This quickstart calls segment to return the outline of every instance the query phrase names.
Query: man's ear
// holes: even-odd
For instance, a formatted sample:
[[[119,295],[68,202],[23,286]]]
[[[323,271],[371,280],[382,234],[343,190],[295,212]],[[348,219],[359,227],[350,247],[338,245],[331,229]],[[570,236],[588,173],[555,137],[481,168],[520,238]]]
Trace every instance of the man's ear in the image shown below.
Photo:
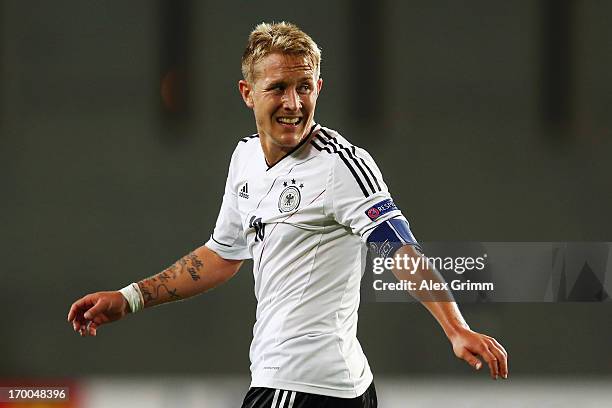
[[[248,82],[244,80],[240,80],[238,83],[239,91],[241,95],[246,106],[252,109],[254,105],[252,97],[252,93],[253,91],[251,86]]]
[[[321,91],[323,83],[323,79],[321,78],[320,77],[317,81],[317,93],[318,95]]]

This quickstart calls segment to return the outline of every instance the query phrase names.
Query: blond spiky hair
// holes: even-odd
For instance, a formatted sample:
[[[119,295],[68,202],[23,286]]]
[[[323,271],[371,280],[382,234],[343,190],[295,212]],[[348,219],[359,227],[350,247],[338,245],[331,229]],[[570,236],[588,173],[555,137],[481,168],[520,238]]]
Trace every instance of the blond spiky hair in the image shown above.
[[[306,57],[310,62],[313,69],[315,70],[316,78],[318,78],[320,73],[321,51],[313,39],[295,25],[291,23],[283,22],[278,23],[262,23],[256,26],[249,36],[247,46],[242,57],[242,73],[245,80],[251,84],[254,79],[254,68],[255,64],[268,55],[274,53],[279,53]]]

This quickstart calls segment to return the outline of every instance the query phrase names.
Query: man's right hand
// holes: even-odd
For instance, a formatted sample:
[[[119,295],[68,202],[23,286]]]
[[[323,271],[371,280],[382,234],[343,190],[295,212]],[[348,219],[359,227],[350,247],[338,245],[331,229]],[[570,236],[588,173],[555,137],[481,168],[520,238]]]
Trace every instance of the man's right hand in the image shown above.
[[[188,298],[213,288],[223,283],[232,277],[238,270],[242,264],[243,260],[227,260],[221,257],[213,251],[203,245],[179,260],[173,265],[156,275],[137,282],[143,296],[143,307],[146,308],[165,303]],[[68,321],[72,322],[74,330],[84,336],[90,335],[95,336],[97,328],[101,325],[121,319],[131,311],[129,304],[120,291],[108,291],[89,294],[73,303],[68,314]]]
[[[68,314],[67,320],[73,324],[73,329],[82,336],[90,335],[94,337],[97,333],[97,328],[104,324],[118,320],[131,311],[127,301],[119,291],[109,291],[107,292],[98,292],[87,295],[73,303]]]

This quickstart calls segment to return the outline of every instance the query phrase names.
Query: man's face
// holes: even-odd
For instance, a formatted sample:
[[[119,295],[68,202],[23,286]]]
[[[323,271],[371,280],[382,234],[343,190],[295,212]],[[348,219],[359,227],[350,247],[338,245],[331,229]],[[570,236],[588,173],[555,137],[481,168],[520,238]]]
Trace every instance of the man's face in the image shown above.
[[[313,121],[317,98],[321,89],[322,81],[316,77],[316,72],[305,57],[274,53],[265,57],[254,66],[254,78],[250,84],[243,80],[239,82],[239,88],[246,105],[254,111],[258,133],[265,148],[271,153],[285,151],[297,145],[309,131]]]

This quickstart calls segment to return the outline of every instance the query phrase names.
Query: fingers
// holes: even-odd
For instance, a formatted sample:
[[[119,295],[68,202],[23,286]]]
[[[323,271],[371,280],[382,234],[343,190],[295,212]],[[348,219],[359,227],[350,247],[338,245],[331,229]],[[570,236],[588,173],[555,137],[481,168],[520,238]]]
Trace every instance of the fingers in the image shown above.
[[[494,345],[502,351],[505,356],[507,356],[508,355],[504,347],[494,338],[489,336],[484,336],[488,339],[492,341]]]
[[[100,314],[93,319],[93,321],[96,325],[97,326],[101,326],[101,325],[109,322],[109,318],[104,314]]]
[[[493,379],[497,379],[500,374],[499,366],[498,361],[496,357],[489,349],[485,344],[479,352],[482,357],[488,364],[490,370],[490,374]]]
[[[77,330],[82,337],[91,336],[96,336],[98,327],[109,321],[106,317],[96,317],[93,321],[89,321],[85,324],[81,326],[79,330]]]
[[[88,295],[76,301],[72,304],[68,314],[67,321],[72,321],[76,318],[80,311],[88,309],[93,304],[92,295]]]
[[[96,336],[97,332],[97,329],[98,325],[94,322],[90,322],[87,327],[86,333],[91,336]]]
[[[506,351],[503,346],[492,337],[486,336],[490,342],[489,349],[497,358],[500,372],[500,374],[503,378],[507,379],[508,375],[508,355]]]
[[[96,336],[97,332],[97,329],[98,325],[94,322],[91,322],[91,321],[86,324],[81,326],[78,332],[81,337],[94,336]]]
[[[83,319],[79,319],[77,316],[73,322],[73,327],[74,331],[79,333],[82,337],[86,336],[89,334],[89,330],[90,324],[93,322]]]
[[[99,325],[106,323],[110,320],[104,315],[104,313],[108,306],[106,301],[101,297],[96,294],[90,294],[80,299],[73,303],[68,314],[67,321],[72,322],[74,331],[79,333],[82,337],[89,336],[96,336]]]
[[[102,313],[106,310],[107,306],[107,302],[106,302],[101,298],[96,301],[96,302],[88,311],[84,313],[84,317],[89,320],[93,320],[98,314]]]
[[[98,335],[97,334],[97,329],[101,325],[93,321],[89,321],[88,323],[82,326],[81,327],[78,331],[81,337],[94,336]]]
[[[487,364],[489,368],[491,378],[496,379],[500,377],[505,379],[508,378],[508,354],[502,345],[492,337],[468,330],[460,333],[452,338],[453,348],[457,356],[465,361],[477,370],[481,368],[482,364],[477,356],[481,357]]]
[[[465,353],[460,357],[464,360],[471,366],[475,369],[478,370],[482,367],[482,363],[475,355],[470,352],[466,350],[465,349]]]
[[[73,327],[75,331],[79,331],[87,324],[87,320],[84,318],[83,311],[81,310],[77,310],[72,318],[72,321]]]

